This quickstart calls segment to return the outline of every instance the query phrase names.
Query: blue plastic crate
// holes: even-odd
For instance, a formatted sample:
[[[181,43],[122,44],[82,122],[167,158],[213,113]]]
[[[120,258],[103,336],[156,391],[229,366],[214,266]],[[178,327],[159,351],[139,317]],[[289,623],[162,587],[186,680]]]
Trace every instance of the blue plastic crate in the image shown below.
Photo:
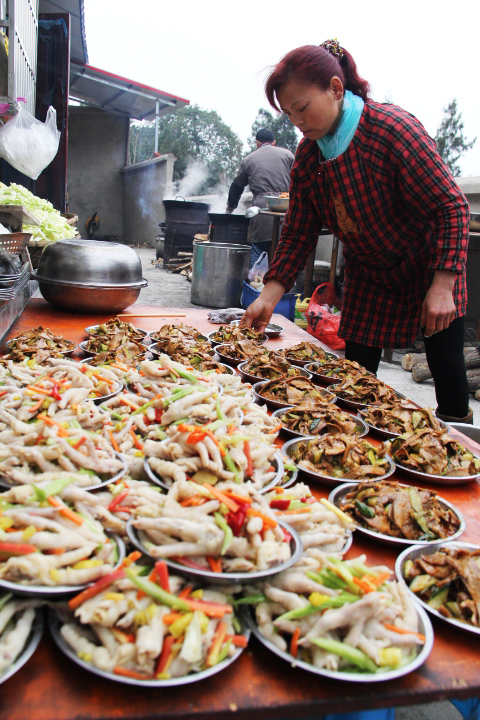
[[[295,318],[295,306],[297,295],[294,293],[285,293],[280,301],[276,306],[273,313],[279,313],[293,322]],[[260,294],[260,292],[251,287],[246,281],[244,281],[241,302],[243,308],[246,308],[257,299]]]

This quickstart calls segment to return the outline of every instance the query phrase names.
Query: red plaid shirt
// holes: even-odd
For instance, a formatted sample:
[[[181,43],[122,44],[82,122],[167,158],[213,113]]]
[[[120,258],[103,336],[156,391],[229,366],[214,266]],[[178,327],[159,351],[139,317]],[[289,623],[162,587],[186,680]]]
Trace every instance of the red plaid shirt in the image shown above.
[[[465,267],[468,242],[468,203],[438,153],[434,142],[417,119],[399,107],[371,102],[367,102],[354,137],[345,154],[325,163],[315,140],[303,139],[298,148],[291,176],[290,205],[274,260],[265,278],[278,280],[289,290],[311,251],[316,247],[319,232],[324,226],[344,242],[345,274],[342,316],[339,334],[343,338],[374,347],[399,348],[411,345],[418,332],[422,303],[436,270],[448,270],[457,274],[453,293],[457,318],[465,314],[467,301]]]

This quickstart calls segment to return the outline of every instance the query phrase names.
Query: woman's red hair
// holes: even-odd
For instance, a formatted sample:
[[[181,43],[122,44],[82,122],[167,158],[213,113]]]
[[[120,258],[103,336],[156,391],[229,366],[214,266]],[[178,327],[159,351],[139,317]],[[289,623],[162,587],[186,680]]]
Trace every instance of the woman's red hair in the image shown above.
[[[324,48],[320,46],[306,45],[293,50],[286,54],[274,68],[266,82],[265,89],[267,98],[271,106],[278,111],[282,111],[277,102],[277,94],[280,87],[292,78],[316,85],[323,90],[328,89],[332,77],[337,76],[342,81],[345,90],[349,90],[354,94],[360,96],[366,102],[369,98],[370,87],[368,82],[359,76],[352,55],[347,51],[343,49],[343,55],[340,61]]]

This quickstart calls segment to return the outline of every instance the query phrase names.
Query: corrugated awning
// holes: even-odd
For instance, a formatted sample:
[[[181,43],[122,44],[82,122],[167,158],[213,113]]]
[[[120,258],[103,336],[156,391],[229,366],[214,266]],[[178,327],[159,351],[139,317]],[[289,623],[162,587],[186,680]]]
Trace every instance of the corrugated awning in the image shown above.
[[[99,69],[89,65],[76,63],[72,59],[70,67],[70,97],[90,104],[107,111],[117,112],[139,120],[151,120],[157,116],[171,112],[189,104],[189,100],[184,99],[126,78]]]

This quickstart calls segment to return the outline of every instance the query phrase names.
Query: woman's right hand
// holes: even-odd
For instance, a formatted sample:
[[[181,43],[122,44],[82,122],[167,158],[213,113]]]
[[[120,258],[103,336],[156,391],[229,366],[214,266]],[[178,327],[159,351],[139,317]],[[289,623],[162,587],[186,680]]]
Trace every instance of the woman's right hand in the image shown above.
[[[253,328],[259,332],[263,332],[268,324],[276,306],[282,297],[285,291],[285,287],[280,282],[273,280],[269,280],[265,285],[260,295],[247,309],[240,321],[240,325]]]

